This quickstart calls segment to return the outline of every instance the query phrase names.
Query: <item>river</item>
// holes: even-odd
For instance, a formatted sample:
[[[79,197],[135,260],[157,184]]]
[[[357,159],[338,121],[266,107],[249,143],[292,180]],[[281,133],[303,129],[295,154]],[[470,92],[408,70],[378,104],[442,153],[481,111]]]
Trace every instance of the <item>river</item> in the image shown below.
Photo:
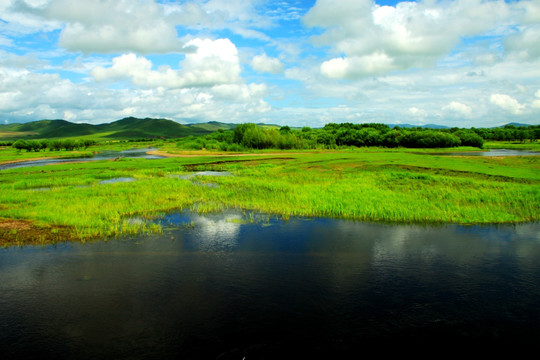
[[[141,148],[139,149],[132,149],[121,151],[105,151],[90,157],[78,158],[57,158],[30,160],[0,164],[0,171],[14,168],[38,166],[75,162],[83,162],[90,161],[109,160],[119,158],[134,158],[157,159],[165,158],[167,156],[156,155],[147,153],[158,149],[150,148]],[[534,156],[540,155],[540,152],[524,150],[498,149],[485,151],[433,153],[418,153],[424,155],[453,156],[497,156],[501,157],[506,156]]]
[[[321,218],[280,220],[269,216],[227,212],[205,216],[189,213],[171,214],[157,220],[164,229],[163,234],[139,236],[83,244],[69,243],[40,247],[14,247],[0,250],[0,352],[4,358],[109,359],[219,359],[347,358],[351,355],[422,353],[437,345],[436,354],[482,349],[485,354],[504,343],[518,351],[537,344],[540,337],[540,224],[487,226],[378,224]]]
[[[29,160],[0,164],[0,170],[12,169],[14,168],[29,167],[76,162],[81,162],[105,160],[110,160],[120,158],[134,158],[157,159],[161,159],[165,157],[163,156],[148,154],[149,151],[157,149],[151,148],[142,148],[138,149],[132,149],[121,151],[104,151],[89,157],[75,158],[55,158],[45,159]]]
[[[511,149],[490,149],[492,150],[482,151],[458,152],[434,153],[430,153],[433,155],[458,156],[479,156],[496,157],[519,156],[536,156],[540,155],[540,152],[536,151],[527,150]]]

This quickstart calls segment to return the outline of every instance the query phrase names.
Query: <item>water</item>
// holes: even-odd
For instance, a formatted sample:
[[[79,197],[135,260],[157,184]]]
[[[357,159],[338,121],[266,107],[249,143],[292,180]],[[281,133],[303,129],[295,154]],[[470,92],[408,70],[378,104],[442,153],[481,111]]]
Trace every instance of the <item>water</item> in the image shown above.
[[[197,177],[216,176],[220,177],[221,176],[232,176],[232,173],[225,171],[199,171],[201,172],[196,172],[184,175],[171,175],[174,177],[182,179],[189,180]]]
[[[493,150],[483,151],[460,152],[440,153],[431,153],[432,155],[455,156],[482,156],[495,157],[518,156],[536,156],[540,155],[540,152],[534,151],[523,150],[503,149],[491,149]]]
[[[0,170],[12,169],[13,168],[26,167],[41,166],[45,165],[67,163],[77,161],[75,162],[80,162],[104,160],[110,160],[118,158],[134,158],[157,159],[165,158],[163,156],[147,154],[146,152],[157,149],[149,148],[143,148],[141,149],[133,149],[121,151],[105,151],[97,154],[91,157],[79,158],[44,159],[17,162],[0,165]]]
[[[99,184],[111,184],[125,182],[131,182],[136,181],[136,179],[131,177],[121,177],[117,178],[114,178],[100,181]]]
[[[41,166],[45,165],[84,161],[110,160],[117,158],[134,158],[157,159],[165,158],[164,156],[147,154],[148,151],[157,150],[153,148],[145,148],[141,149],[133,149],[122,151],[107,151],[99,153],[91,157],[85,158],[44,159],[38,160],[24,161],[0,165],[0,170],[24,167]],[[521,156],[540,155],[540,152],[521,150],[497,149],[487,151],[469,152],[441,153],[431,153],[432,155],[451,156]],[[194,175],[207,176],[205,175],[216,176],[223,176],[224,174],[219,174],[218,172],[206,171]]]
[[[9,248],[0,251],[0,351],[4,358],[109,359],[263,359],[347,358],[351,355],[420,353],[430,351],[461,354],[468,345],[487,354],[497,346],[508,345],[519,351],[540,341],[540,224],[528,224],[513,226],[428,226],[375,224],[326,219],[294,219],[282,221],[269,217],[246,216],[232,212],[207,216],[183,213],[170,215],[159,220],[165,229],[163,235],[144,236],[82,244],[64,244],[48,247]]]
[[[229,172],[225,171],[199,171],[201,172],[196,172],[188,174],[183,175],[175,174],[171,174],[170,177],[186,180],[190,180],[193,184],[197,186],[201,186],[213,188],[220,186],[215,183],[210,183],[206,182],[204,183],[197,180],[202,177],[219,177],[226,176],[224,177],[233,176],[233,174]]]

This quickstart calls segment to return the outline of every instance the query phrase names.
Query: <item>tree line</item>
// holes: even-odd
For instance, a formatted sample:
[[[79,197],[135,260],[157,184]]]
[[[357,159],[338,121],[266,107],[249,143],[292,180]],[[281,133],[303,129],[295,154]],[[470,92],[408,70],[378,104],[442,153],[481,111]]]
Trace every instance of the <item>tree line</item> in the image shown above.
[[[48,149],[51,151],[56,151],[65,150],[70,151],[78,149],[86,149],[91,145],[95,144],[95,140],[83,139],[79,140],[73,139],[66,139],[62,140],[58,139],[48,140],[28,140],[20,139],[12,144],[12,148],[13,147],[20,151],[22,150],[39,152],[39,151]]]
[[[498,128],[474,128],[468,129],[460,128],[440,129],[410,128],[390,127],[384,124],[370,123],[363,124],[343,123],[330,123],[321,128],[315,128],[305,127],[297,129],[292,129],[288,126],[277,127],[263,126],[252,123],[238,124],[233,130],[219,130],[204,136],[190,136],[182,138],[176,140],[178,148],[197,150],[203,148],[222,151],[241,151],[251,149],[315,149],[320,148],[331,149],[341,147],[364,147],[375,146],[392,148],[396,147],[419,148],[445,148],[461,146],[468,146],[482,148],[485,140],[515,141],[537,141],[540,137],[540,125],[528,126],[519,126],[509,125]],[[5,143],[19,150],[38,151],[48,149],[52,151],[66,150],[85,149],[94,144],[94,140],[82,139],[25,140],[21,139],[11,143]]]
[[[540,125],[524,126],[507,125],[499,128],[473,128],[471,129],[485,140],[506,141],[518,141],[522,142],[527,141],[535,141],[540,139]]]
[[[178,140],[177,146],[186,149],[209,149],[225,151],[239,151],[249,149],[304,149],[350,147],[364,147],[375,146],[392,148],[396,147],[419,148],[445,148],[461,146],[468,146],[482,148],[485,140],[528,141],[536,141],[540,135],[540,126],[521,127],[509,126],[503,128],[487,129],[468,129],[458,128],[444,129],[406,128],[396,127],[392,128],[387,125],[374,123],[364,124],[340,123],[330,123],[321,128],[317,129],[306,127],[299,129],[291,129],[288,125],[280,128],[262,126],[252,123],[245,123],[237,125],[234,130],[220,130],[205,136],[196,137],[192,136]]]

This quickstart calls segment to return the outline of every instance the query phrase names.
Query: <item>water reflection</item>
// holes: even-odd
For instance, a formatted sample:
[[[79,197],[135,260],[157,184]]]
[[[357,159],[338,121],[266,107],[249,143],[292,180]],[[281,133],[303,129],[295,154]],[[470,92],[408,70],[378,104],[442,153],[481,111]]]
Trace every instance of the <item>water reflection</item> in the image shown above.
[[[100,181],[99,184],[109,184],[125,182],[132,182],[136,180],[135,178],[129,177],[121,177],[117,178],[114,178]]]
[[[232,176],[232,173],[224,171],[199,171],[201,172],[196,172],[188,174],[182,175],[174,174],[176,175],[170,175],[172,176],[181,179],[189,180],[197,177],[218,176],[216,177],[225,176]]]
[[[418,351],[427,343],[463,350],[464,345],[481,346],[503,344],[515,346],[535,344],[540,337],[540,244],[538,223],[510,226],[426,226],[373,224],[329,219],[293,219],[284,221],[268,216],[230,212],[208,216],[180,213],[158,219],[165,233],[85,244],[62,244],[55,247],[4,248],[0,253],[0,351],[6,358],[41,357],[53,356],[58,359],[137,358],[231,359],[335,357],[360,351],[397,349],[401,354],[408,343]]]
[[[192,184],[199,186],[202,186],[214,188],[219,186],[218,184],[198,181],[199,178],[204,177],[213,177],[232,176],[232,173],[224,171],[202,171],[180,175],[178,174],[173,174],[169,176],[171,177],[186,180],[191,180]]]
[[[193,249],[209,252],[232,251],[239,245],[237,239],[241,224],[243,222],[241,213],[234,213],[212,214],[203,216],[196,214],[189,214],[180,213],[176,214],[168,215],[158,221],[161,225],[175,233],[174,229],[181,227],[192,230],[192,243]]]

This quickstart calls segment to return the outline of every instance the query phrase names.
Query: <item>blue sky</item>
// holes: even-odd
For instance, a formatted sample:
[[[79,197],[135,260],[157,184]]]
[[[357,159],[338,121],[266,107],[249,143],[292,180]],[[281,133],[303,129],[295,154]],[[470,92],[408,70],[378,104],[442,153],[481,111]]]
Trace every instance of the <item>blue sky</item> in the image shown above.
[[[114,121],[127,116],[168,118],[183,123],[217,121],[238,123],[255,122],[318,127],[330,122],[409,124],[419,125],[432,123],[461,127],[491,127],[513,122],[540,124],[540,0],[503,1],[465,0],[374,1],[370,0],[206,0],[202,1],[144,0],[0,0],[0,124],[45,119],[58,119],[95,124]]]

